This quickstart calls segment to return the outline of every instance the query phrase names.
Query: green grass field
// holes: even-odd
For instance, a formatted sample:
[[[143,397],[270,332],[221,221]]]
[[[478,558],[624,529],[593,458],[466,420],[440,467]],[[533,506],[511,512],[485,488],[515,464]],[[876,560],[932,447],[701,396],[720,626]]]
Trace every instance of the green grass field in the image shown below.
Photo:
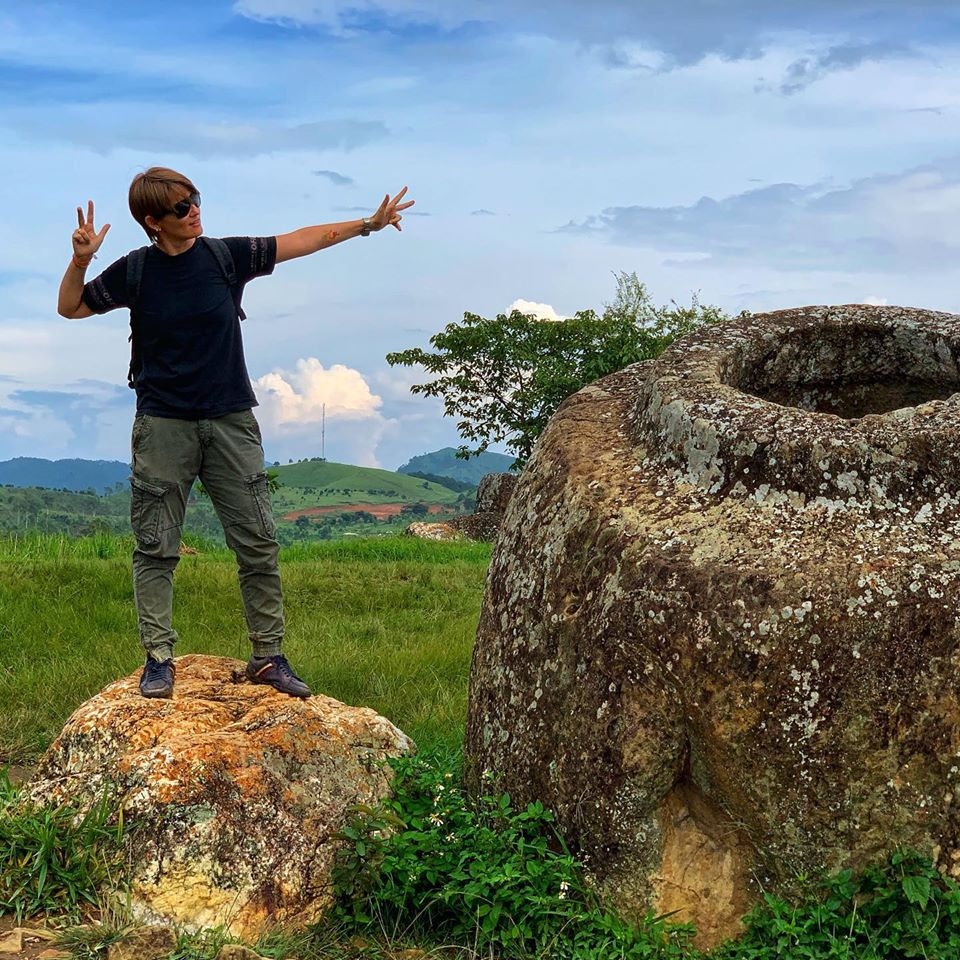
[[[351,704],[369,706],[388,717],[425,748],[460,749],[465,718],[468,670],[490,550],[485,544],[439,544],[400,537],[294,545],[281,553],[287,622],[286,653],[299,673],[316,690]],[[143,656],[138,641],[130,575],[131,538],[104,536],[75,539],[38,535],[0,540],[0,683],[0,764],[30,761],[50,743],[72,711],[112,680],[138,670]],[[183,557],[176,573],[174,624],[180,636],[176,654],[201,652],[247,659],[249,651],[232,553],[207,547],[200,555]]]
[[[749,919],[744,937],[704,955],[689,945],[690,929],[668,927],[669,915],[634,925],[610,914],[572,856],[553,842],[550,814],[537,804],[513,810],[506,794],[469,799],[455,779],[463,735],[469,662],[491,548],[484,544],[436,543],[398,537],[297,544],[282,551],[288,623],[287,654],[313,688],[349,703],[373,707],[415,738],[426,758],[413,764],[391,804],[393,830],[376,810],[369,822],[352,822],[338,908],[324,924],[257,944],[259,954],[281,960],[328,960],[409,956],[518,960],[894,960],[908,957],[953,960],[960,955],[960,889],[924,856],[898,851],[854,878],[849,871],[807,883],[803,896],[791,904],[769,895]],[[0,767],[32,761],[54,738],[73,709],[111,681],[141,668],[129,570],[132,539],[104,534],[84,539],[36,534],[0,540]],[[0,920],[9,926],[22,916],[43,915],[63,927],[59,942],[74,960],[99,957],[134,924],[120,900],[98,899],[116,875],[109,830],[99,821],[78,826],[68,809],[35,811],[17,806],[17,792],[0,772]],[[232,555],[202,542],[202,554],[184,557],[177,572],[176,623],[182,637],[177,653],[202,652],[246,658],[248,652]],[[215,960],[224,931],[180,935],[175,960]],[[74,925],[80,916],[79,889],[102,905],[95,924]]]

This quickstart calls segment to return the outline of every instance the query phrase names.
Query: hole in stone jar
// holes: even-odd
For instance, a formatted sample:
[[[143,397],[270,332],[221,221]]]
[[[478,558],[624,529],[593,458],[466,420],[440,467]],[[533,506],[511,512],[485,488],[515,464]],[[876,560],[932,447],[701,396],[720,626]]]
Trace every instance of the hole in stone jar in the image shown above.
[[[960,346],[943,338],[928,336],[914,330],[864,326],[818,326],[790,332],[772,342],[746,348],[739,361],[730,364],[722,381],[753,396],[782,405],[854,419],[946,398],[960,390],[960,375],[956,359]]]

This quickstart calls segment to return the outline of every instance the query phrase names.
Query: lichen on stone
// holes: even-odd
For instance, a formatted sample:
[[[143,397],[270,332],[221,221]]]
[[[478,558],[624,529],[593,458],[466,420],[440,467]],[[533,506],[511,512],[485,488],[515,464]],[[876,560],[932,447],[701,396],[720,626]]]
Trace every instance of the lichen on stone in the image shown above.
[[[491,769],[518,800],[541,799],[555,810],[568,842],[589,858],[598,880],[627,912],[682,906],[709,932],[701,942],[738,930],[739,912],[758,892],[750,876],[769,876],[771,888],[787,890],[796,873],[861,866],[899,843],[933,851],[950,870],[960,861],[956,812],[945,788],[960,753],[960,655],[956,625],[960,588],[960,317],[903,307],[806,307],[742,318],[702,330],[671,347],[660,359],[631,366],[568,398],[537,443],[506,512],[488,578],[472,666],[467,739],[468,770]],[[677,817],[693,817],[719,857],[732,857],[729,871],[700,867],[727,884],[706,898],[692,889],[682,905],[682,850],[695,848],[670,832]]]

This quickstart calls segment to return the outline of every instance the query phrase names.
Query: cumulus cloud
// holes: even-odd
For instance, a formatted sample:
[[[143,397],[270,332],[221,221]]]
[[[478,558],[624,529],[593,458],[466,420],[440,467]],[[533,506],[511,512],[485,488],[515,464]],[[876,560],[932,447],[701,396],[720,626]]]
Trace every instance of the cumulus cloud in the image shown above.
[[[888,304],[887,298],[883,298],[872,296],[868,296],[861,301],[862,303],[867,305],[884,306]]]
[[[559,315],[550,304],[539,303],[522,299],[517,299],[508,306],[506,312],[509,313],[516,310],[526,315],[532,315],[541,320],[556,321],[560,321],[566,319],[566,317]]]
[[[597,214],[559,228],[561,232],[593,235],[620,244],[679,254],[692,266],[737,264],[746,266],[769,265],[785,270],[927,272],[953,268],[960,256],[960,157],[899,173],[855,180],[847,186],[776,184],[719,199],[704,197],[687,206],[657,207],[636,205],[606,208]]]
[[[282,429],[320,423],[325,405],[327,420],[362,420],[376,417],[382,402],[381,398],[373,394],[361,372],[338,363],[326,368],[315,358],[298,359],[293,370],[275,370],[259,378],[256,382],[263,412],[273,425]]]
[[[260,406],[256,413],[262,425],[268,457],[281,459],[319,454],[323,450],[328,459],[368,466],[379,466],[377,446],[392,421],[381,415],[382,398],[373,393],[365,377],[357,370],[338,363],[326,368],[315,358],[299,358],[292,370],[276,369],[255,380]],[[326,434],[321,436],[325,404]]]

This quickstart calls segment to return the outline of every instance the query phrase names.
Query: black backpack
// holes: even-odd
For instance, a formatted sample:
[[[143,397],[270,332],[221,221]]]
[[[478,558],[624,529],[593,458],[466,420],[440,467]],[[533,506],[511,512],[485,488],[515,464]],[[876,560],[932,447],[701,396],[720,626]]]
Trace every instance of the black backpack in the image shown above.
[[[130,309],[130,318],[131,332],[128,339],[131,344],[131,358],[128,374],[128,387],[134,388],[134,379],[140,368],[140,361],[136,335],[135,310],[139,295],[144,266],[149,246],[145,246],[132,251],[127,257],[126,285],[127,303]],[[243,321],[246,317],[241,305],[243,286],[238,285],[234,263],[229,247],[221,238],[201,237],[197,240],[205,244],[217,261],[233,295],[238,318]]]

